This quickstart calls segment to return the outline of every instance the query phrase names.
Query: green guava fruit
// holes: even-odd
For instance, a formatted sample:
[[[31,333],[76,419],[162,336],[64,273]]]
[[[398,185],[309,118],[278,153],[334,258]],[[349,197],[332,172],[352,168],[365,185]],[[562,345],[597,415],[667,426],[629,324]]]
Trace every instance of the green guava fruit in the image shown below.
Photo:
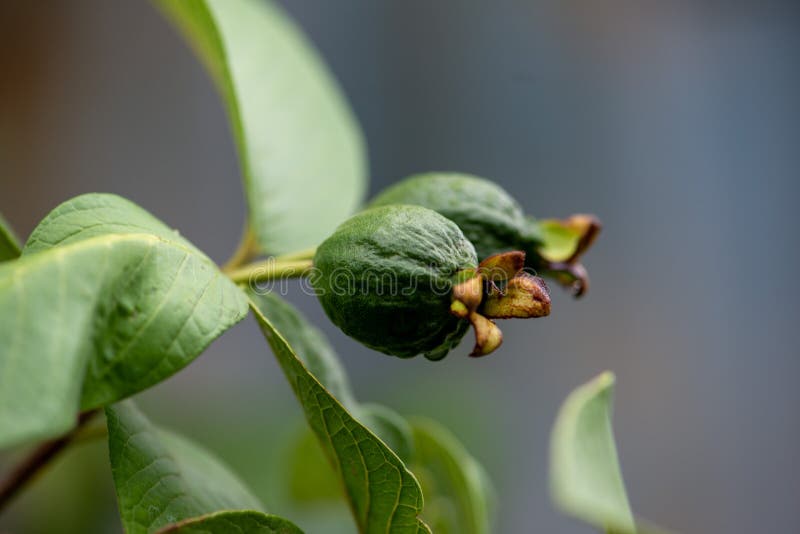
[[[475,249],[456,224],[432,210],[418,206],[389,205],[369,209],[352,217],[339,226],[334,233],[317,248],[313,261],[315,269],[309,279],[315,290],[326,314],[343,332],[369,347],[386,354],[407,358],[422,354],[433,360],[441,359],[460,341],[470,326],[469,318],[452,313],[453,288],[466,279],[477,276],[478,261]]]

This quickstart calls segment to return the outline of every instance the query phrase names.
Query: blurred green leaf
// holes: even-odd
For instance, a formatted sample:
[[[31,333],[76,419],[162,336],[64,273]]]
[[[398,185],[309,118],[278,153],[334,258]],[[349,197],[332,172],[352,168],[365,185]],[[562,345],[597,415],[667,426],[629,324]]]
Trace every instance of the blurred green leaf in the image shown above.
[[[0,213],[0,261],[4,261],[16,258],[20,255],[21,247],[18,240],[11,227]]]
[[[366,160],[361,131],[345,99],[331,74],[301,31],[274,2],[255,0],[155,0],[183,32],[211,72],[223,95],[239,151],[251,226],[261,247],[268,253],[277,254],[315,246],[340,222],[359,206],[365,190]]]
[[[411,426],[406,419],[392,409],[376,403],[364,403],[359,405],[356,414],[360,421],[386,443],[398,456],[403,462],[407,462],[412,458],[414,446]]]
[[[111,403],[155,384],[187,365],[226,329],[247,315],[245,295],[217,270],[213,262],[144,210],[118,196],[93,194],[78,197],[59,206],[35,229],[18,260],[0,263],[0,340],[0,442],[0,447],[60,435],[74,426],[77,412]]]
[[[350,414],[342,405],[310,372],[276,328],[260,310],[257,301],[251,301],[251,308],[263,332],[300,402],[308,422],[343,482],[359,531],[366,533],[380,532],[401,533],[431,532],[418,517],[423,507],[423,498],[418,482],[394,452],[390,449],[373,433]]]
[[[109,453],[123,526],[128,534],[159,532],[229,532],[238,528],[243,532],[301,532],[287,520],[262,514],[263,506],[225,466],[209,452],[179,435],[168,432],[153,425],[130,401],[106,408],[108,427]],[[234,510],[247,511],[243,513],[230,512]]]
[[[286,451],[285,463],[289,496],[296,502],[307,503],[338,501],[344,498],[343,486],[329,461],[326,457],[315,434],[305,424],[296,433]]]
[[[482,466],[471,456],[453,434],[438,422],[425,418],[412,418],[410,422],[414,441],[414,455],[410,465],[419,478],[426,498],[426,506],[422,517],[436,534],[487,534],[491,532],[495,493]]]
[[[551,440],[551,470],[550,477],[553,499],[562,510],[599,528],[618,534],[633,533],[637,531],[633,515],[631,511],[620,470],[611,422],[611,408],[615,378],[611,372],[605,372],[572,392],[563,404],[556,421]]]

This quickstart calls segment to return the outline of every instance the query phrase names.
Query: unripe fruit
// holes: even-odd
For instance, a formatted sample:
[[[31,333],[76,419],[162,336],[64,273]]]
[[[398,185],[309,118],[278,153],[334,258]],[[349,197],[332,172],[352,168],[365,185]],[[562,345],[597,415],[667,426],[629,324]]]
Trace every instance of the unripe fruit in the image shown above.
[[[423,206],[436,211],[456,223],[475,247],[480,260],[493,254],[514,250],[524,250],[527,254],[527,265],[566,286],[572,287],[576,295],[582,294],[588,288],[588,276],[585,269],[579,262],[579,258],[590,246],[600,229],[600,222],[591,215],[577,215],[564,220],[551,219],[538,221],[524,214],[519,204],[502,188],[490,181],[466,174],[452,173],[425,173],[411,176],[390,187],[377,196],[369,205],[410,204]]]
[[[490,353],[503,342],[500,330],[480,308],[487,289],[497,292],[516,275],[525,255],[494,259],[488,264],[479,265],[474,248],[455,223],[432,210],[418,206],[390,205],[370,209],[354,216],[345,222],[317,248],[311,280],[326,314],[342,331],[369,347],[384,353],[404,358],[423,354],[431,360],[441,359],[461,340],[471,324],[475,328],[476,345],[472,355],[478,356]],[[525,307],[526,300],[541,302],[537,308],[531,307],[527,317],[546,315],[549,311],[549,298],[541,279],[535,279],[525,290],[515,292],[515,307]],[[502,300],[502,295],[494,294],[494,300]]]
[[[376,350],[403,358],[423,354],[430,359],[440,359],[459,342],[469,327],[468,322],[450,313],[452,288],[462,271],[474,272],[478,265],[475,249],[455,224],[432,210],[416,206],[386,206],[365,211],[346,221],[315,251],[314,264],[317,271],[312,281],[324,310],[331,320],[348,335]]]

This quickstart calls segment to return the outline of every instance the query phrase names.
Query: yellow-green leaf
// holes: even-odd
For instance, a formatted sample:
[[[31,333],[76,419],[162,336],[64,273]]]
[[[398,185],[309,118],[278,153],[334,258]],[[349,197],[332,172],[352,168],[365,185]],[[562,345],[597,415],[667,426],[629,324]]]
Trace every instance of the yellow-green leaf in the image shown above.
[[[551,490],[554,501],[564,512],[600,528],[616,534],[631,534],[636,532],[636,525],[628,500],[619,465],[611,421],[611,409],[615,377],[611,372],[605,372],[572,392],[563,404],[556,421],[551,440],[551,470],[550,474]]]
[[[562,221],[554,219],[545,219],[537,221],[542,243],[537,249],[540,255],[547,260],[555,262],[561,262],[565,261],[573,255],[579,245],[582,234],[580,229],[566,225]]]

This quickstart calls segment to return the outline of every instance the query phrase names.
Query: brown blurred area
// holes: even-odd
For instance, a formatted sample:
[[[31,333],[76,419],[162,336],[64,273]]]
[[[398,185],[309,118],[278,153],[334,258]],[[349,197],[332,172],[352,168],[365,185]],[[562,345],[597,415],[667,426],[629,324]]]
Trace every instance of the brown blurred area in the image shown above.
[[[0,33],[2,40],[0,51],[0,71],[2,75],[0,86],[0,149],[3,156],[3,166],[4,182],[12,177],[25,178],[16,180],[14,186],[20,197],[31,197],[42,186],[35,181],[45,175],[41,163],[44,159],[41,149],[44,143],[41,137],[49,103],[53,98],[52,80],[63,77],[63,72],[58,72],[64,65],[53,52],[55,43],[60,48],[71,44],[66,32],[71,28],[58,22],[71,14],[68,4],[59,2],[50,2],[50,9],[44,7],[44,3],[35,3],[16,0],[8,0],[3,3],[0,19]],[[4,206],[5,212],[16,220],[25,216],[24,206]],[[21,224],[29,225],[36,220],[22,220]]]

